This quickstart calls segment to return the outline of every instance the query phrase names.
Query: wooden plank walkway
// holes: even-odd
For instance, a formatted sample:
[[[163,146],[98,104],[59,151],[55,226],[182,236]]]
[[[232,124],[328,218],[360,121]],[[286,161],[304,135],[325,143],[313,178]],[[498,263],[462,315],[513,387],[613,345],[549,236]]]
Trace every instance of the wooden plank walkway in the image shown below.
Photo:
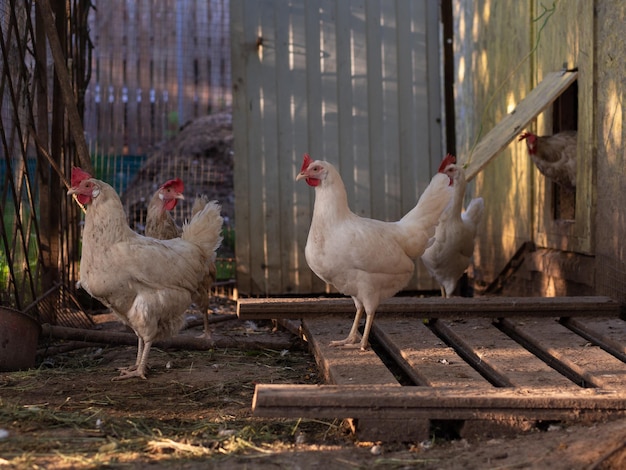
[[[443,300],[438,297],[394,297],[385,301],[379,306],[377,313],[383,314],[388,313],[419,315],[425,318],[438,318],[463,315],[476,315],[492,318],[511,316],[597,316],[603,313],[611,315],[626,315],[626,307],[608,297],[602,296],[583,296],[579,297],[558,297],[550,298],[528,297],[498,297],[452,298]],[[294,318],[295,319],[331,313],[354,314],[355,309],[351,298],[339,297],[335,298],[263,298],[238,299],[237,315],[244,320]]]
[[[527,429],[543,421],[591,421],[626,415],[626,324],[623,306],[605,297],[518,298],[489,297],[469,299],[411,298],[399,297],[385,303],[375,320],[371,337],[372,347],[367,351],[328,347],[329,342],[346,336],[352,322],[354,310],[350,299],[241,299],[237,310],[241,318],[300,318],[305,338],[309,343],[327,385],[319,386],[257,384],[253,405],[254,415],[267,417],[349,418],[360,438],[372,440],[428,439],[435,423],[453,423],[460,436],[501,434],[503,430]]]

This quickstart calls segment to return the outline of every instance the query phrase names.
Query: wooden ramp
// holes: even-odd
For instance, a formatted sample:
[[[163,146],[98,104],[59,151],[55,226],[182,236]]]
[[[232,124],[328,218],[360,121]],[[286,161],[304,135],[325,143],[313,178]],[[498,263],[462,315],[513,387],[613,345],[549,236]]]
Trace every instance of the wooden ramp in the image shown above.
[[[591,421],[626,415],[626,325],[623,306],[607,297],[515,298],[494,297],[441,299],[397,297],[381,305],[371,335],[372,347],[367,351],[328,347],[329,341],[346,337],[352,322],[354,308],[350,299],[241,299],[238,304],[238,315],[243,319],[301,319],[303,336],[308,341],[327,384],[319,386],[257,384],[252,410],[257,417],[349,418],[361,440],[419,440],[429,438],[435,427],[444,427],[457,436],[499,435],[504,431],[518,430],[555,421]]]

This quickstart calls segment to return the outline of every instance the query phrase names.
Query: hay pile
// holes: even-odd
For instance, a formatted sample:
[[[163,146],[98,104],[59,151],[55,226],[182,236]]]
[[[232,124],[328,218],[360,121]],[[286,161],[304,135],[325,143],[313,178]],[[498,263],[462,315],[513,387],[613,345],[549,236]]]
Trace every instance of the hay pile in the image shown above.
[[[177,135],[165,142],[150,153],[146,161],[124,193],[122,199],[128,213],[130,225],[139,232],[143,232],[148,203],[154,193],[163,182],[176,177],[181,178],[185,184],[185,200],[178,204],[174,213],[175,217],[180,224],[189,217],[194,198],[199,194],[205,194],[221,203],[226,226],[234,227],[233,143],[232,116],[230,110],[198,118],[182,126]]]

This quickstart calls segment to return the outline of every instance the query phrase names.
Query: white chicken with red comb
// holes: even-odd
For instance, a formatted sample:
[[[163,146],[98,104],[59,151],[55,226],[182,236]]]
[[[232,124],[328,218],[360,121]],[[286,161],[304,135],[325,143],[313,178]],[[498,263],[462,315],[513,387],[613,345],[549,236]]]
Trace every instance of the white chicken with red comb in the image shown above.
[[[451,163],[445,162],[445,166],[440,167],[439,171],[444,173],[450,177],[453,190],[452,201],[442,214],[435,232],[434,239],[421,258],[425,266],[431,275],[440,285],[442,296],[448,298],[452,296],[459,280],[469,266],[474,250],[474,242],[484,211],[484,201],[481,197],[472,199],[468,205],[467,209],[463,212],[463,205],[467,184],[463,168],[457,165],[455,160]]]
[[[135,377],[145,378],[149,353],[154,341],[167,338],[177,333],[183,324],[185,311],[192,301],[192,296],[209,272],[210,262],[221,242],[222,219],[219,205],[213,201],[184,225],[180,238],[161,240],[139,235],[130,228],[119,196],[109,184],[94,178],[79,168],[73,168],[69,194],[74,195],[86,208],[80,265],[80,286],[111,309],[122,321],[133,329],[138,339],[137,359],[133,365],[123,370],[117,380]]]
[[[384,300],[394,295],[407,285],[413,274],[416,260],[423,254],[429,239],[433,236],[441,214],[450,201],[452,194],[449,177],[442,173],[436,174],[421,196],[416,206],[397,222],[387,222],[358,216],[349,209],[346,191],[342,179],[334,166],[326,161],[312,159],[306,154],[301,169],[295,180],[303,179],[315,189],[315,200],[312,219],[305,250],[305,257],[309,266],[316,275],[345,295],[352,296],[356,309],[355,319],[346,339],[331,342],[331,346],[343,346],[365,350],[378,305]],[[366,317],[363,335],[359,334],[360,321],[364,312]],[[448,155],[443,161],[451,161],[452,156]]]

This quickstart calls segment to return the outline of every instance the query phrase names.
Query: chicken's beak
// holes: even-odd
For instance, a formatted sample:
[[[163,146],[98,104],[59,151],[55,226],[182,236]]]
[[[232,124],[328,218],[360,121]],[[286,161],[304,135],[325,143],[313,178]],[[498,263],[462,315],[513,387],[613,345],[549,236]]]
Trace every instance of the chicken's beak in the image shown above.
[[[183,194],[182,193],[178,193],[175,197],[175,199],[177,199],[184,200],[185,198]]]
[[[67,195],[73,195],[77,193],[78,191],[78,189],[76,188],[70,188],[67,193]]]
[[[296,181],[307,178],[307,174],[306,176],[305,172],[300,172],[296,177]]]

